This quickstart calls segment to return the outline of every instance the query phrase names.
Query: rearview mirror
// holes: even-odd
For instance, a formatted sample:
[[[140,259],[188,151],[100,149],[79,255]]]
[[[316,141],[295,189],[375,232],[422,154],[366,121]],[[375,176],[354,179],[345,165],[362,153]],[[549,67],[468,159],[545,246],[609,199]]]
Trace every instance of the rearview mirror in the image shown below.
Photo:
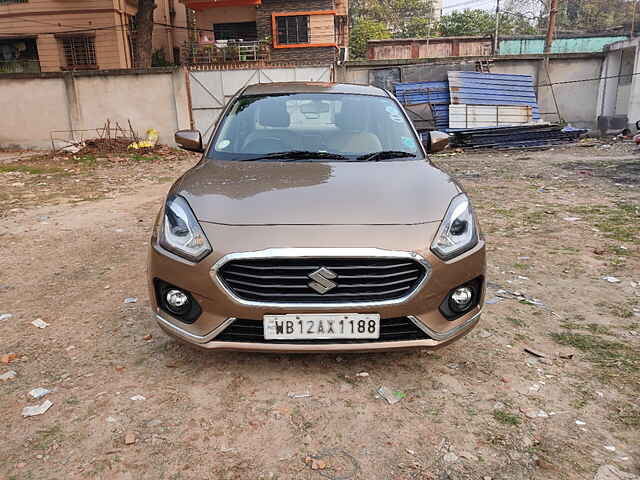
[[[328,113],[330,110],[330,106],[327,102],[319,101],[312,101],[312,102],[301,104],[300,109],[301,113],[305,114],[317,114]]]
[[[432,131],[428,133],[428,136],[423,143],[425,147],[429,153],[437,153],[443,151],[449,144],[449,135],[446,133],[438,131]]]
[[[175,141],[179,147],[186,150],[200,153],[204,152],[201,133],[196,130],[180,130],[175,133]]]

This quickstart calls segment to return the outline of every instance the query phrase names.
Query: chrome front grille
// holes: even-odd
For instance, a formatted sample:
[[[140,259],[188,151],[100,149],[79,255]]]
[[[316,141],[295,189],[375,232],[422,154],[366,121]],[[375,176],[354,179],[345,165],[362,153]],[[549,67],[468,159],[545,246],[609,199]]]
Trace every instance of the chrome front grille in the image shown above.
[[[316,304],[385,302],[402,299],[410,295],[422,282],[428,273],[424,265],[412,258],[382,258],[357,257],[353,258],[246,258],[229,260],[218,269],[218,278],[232,294],[244,301],[266,303],[312,303]]]

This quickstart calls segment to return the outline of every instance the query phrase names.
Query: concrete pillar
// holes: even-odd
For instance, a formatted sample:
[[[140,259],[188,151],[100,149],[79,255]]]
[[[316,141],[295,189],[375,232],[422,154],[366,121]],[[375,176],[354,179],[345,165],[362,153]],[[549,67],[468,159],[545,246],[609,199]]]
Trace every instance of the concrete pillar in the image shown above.
[[[65,90],[69,123],[69,130],[79,130],[83,129],[83,122],[81,105],[78,93],[78,90],[75,78],[72,72],[65,72],[63,75]],[[70,135],[71,138],[75,139],[75,135]]]
[[[621,68],[621,63],[623,52],[623,48],[616,50],[611,50],[607,51],[606,56],[601,69],[601,78],[599,88],[596,112],[597,116],[608,116],[615,115],[616,109],[617,94],[619,79],[614,76],[619,75]]]
[[[40,66],[42,72],[51,72],[60,71],[62,65],[63,57],[62,49],[58,41],[53,34],[43,34],[37,36],[37,47]]]
[[[189,70],[185,67],[177,69],[171,76],[174,104],[176,119],[176,126],[175,130],[194,128],[194,124],[191,101]],[[174,144],[173,139],[164,139],[164,143]]]
[[[640,120],[640,75],[637,74],[640,72],[640,52],[639,43],[636,39],[635,44],[635,56],[632,81],[630,93],[628,116],[629,124],[635,125],[636,122]]]

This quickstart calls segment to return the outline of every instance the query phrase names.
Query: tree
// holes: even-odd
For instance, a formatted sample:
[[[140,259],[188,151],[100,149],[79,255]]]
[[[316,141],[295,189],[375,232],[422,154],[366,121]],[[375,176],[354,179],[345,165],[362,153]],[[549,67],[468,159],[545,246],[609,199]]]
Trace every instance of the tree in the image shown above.
[[[634,1],[622,0],[566,0],[561,6],[558,13],[558,31],[585,32],[598,32],[623,27],[630,24],[633,11]]]
[[[463,11],[454,11],[447,15],[443,15],[437,27],[437,32],[443,36],[483,36],[495,34],[496,17],[495,13],[480,9],[472,10],[468,9]],[[536,32],[534,25],[524,16],[507,12],[502,12],[500,20],[500,35],[527,34],[531,34]]]
[[[367,48],[367,42],[370,40],[391,38],[391,35],[385,24],[378,21],[367,19],[362,19],[357,21],[351,30],[350,45],[350,56],[355,59],[362,58],[366,58]]]
[[[635,0],[562,0],[559,4],[559,10],[557,20],[557,28],[559,33],[585,33],[609,31],[622,28],[629,29],[631,22]],[[541,31],[546,29],[548,14],[548,5],[545,0],[507,0],[505,6],[507,10],[514,12],[521,12],[530,18],[538,19],[533,21]]]
[[[138,0],[138,10],[134,19],[135,28],[134,55],[135,68],[150,68],[152,65],[152,58],[153,54],[152,47],[152,39],[154,26],[153,15],[156,7],[155,0]]]
[[[351,14],[354,26],[357,26],[358,22],[365,19],[374,21],[385,25],[388,31],[396,38],[406,38],[414,36],[415,33],[425,28],[424,26],[431,22],[433,15],[433,4],[431,0],[351,0],[350,6]]]
[[[446,36],[456,36],[487,35],[492,34],[495,29],[495,15],[487,11],[478,9],[474,10],[454,11],[449,14],[442,16],[438,25],[438,30],[441,35]]]

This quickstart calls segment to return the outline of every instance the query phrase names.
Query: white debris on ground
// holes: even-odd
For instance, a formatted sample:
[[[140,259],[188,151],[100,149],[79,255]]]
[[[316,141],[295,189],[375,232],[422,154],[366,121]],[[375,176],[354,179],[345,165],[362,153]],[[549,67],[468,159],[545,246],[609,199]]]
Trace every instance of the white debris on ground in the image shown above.
[[[307,398],[312,397],[312,394],[309,392],[300,392],[302,393],[289,392],[288,395],[288,397],[294,399]]]
[[[620,283],[621,281],[621,280],[615,277],[611,276],[606,276],[601,279],[604,280],[608,282],[609,283]]]
[[[0,376],[0,381],[5,381],[12,380],[16,378],[17,374],[15,371],[11,370],[1,375]]]
[[[22,411],[22,416],[26,418],[27,417],[36,416],[44,414],[54,404],[49,400],[47,400],[40,405],[30,406],[24,407]]]
[[[640,480],[640,476],[633,474],[627,473],[620,470],[614,466],[610,465],[602,465],[598,470],[593,480]]]
[[[30,396],[35,399],[39,399],[45,396],[50,393],[50,390],[43,388],[39,387],[34,389],[29,392],[29,396]]]
[[[50,325],[42,320],[42,319],[39,318],[31,322],[32,325],[38,328],[43,329],[48,327]]]
[[[376,392],[391,405],[395,404],[401,401],[406,395],[402,392],[398,391],[394,391],[386,387],[382,386]]]

